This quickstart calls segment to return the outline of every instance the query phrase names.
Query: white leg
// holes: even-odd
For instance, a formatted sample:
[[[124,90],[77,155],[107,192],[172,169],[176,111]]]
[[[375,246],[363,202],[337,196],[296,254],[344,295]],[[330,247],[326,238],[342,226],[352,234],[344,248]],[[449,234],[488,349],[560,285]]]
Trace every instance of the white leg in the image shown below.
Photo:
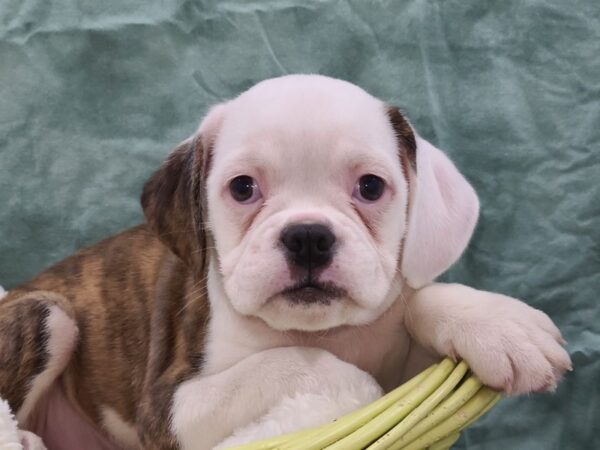
[[[345,412],[349,404],[345,404],[309,418],[302,418],[307,412],[310,402],[306,395],[333,392],[331,397],[338,397],[347,389],[354,385],[358,404],[379,395],[378,385],[370,375],[320,349],[297,347],[270,349],[253,355],[220,373],[203,377],[199,376],[182,384],[174,395],[172,429],[183,450],[210,449],[237,430],[257,420],[275,406],[280,405],[272,414],[275,420],[285,416],[285,423],[280,427],[272,426],[275,433],[330,420],[331,416]],[[295,397],[303,401],[303,409],[292,416],[288,414],[292,404],[282,399]],[[324,405],[324,397],[318,401]]]
[[[215,449],[224,449],[250,442],[295,431],[314,427],[328,423],[377,399],[382,395],[381,389],[374,379],[364,376],[364,372],[352,366],[347,373],[343,374],[339,384],[326,386],[318,393],[308,393],[285,397],[265,415],[250,424],[235,431],[233,435],[218,445]]]
[[[486,384],[510,394],[517,394],[537,391],[554,390],[559,379],[565,370],[571,370],[570,357],[563,347],[565,343],[558,329],[546,314],[527,305],[520,301],[503,295],[477,290],[458,284],[433,284],[416,292],[408,302],[408,310],[405,317],[408,330],[418,342],[442,355],[462,358],[467,361],[477,376]]]

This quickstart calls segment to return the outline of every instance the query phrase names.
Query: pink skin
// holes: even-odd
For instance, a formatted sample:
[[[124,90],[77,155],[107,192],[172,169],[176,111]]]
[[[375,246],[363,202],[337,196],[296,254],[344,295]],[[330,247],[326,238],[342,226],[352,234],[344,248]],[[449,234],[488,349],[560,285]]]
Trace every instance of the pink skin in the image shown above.
[[[66,399],[60,383],[56,382],[50,390],[38,404],[30,420],[29,429],[37,435],[41,437],[45,445],[50,449],[75,450],[120,450],[121,448],[113,443],[101,432],[83,418]]]

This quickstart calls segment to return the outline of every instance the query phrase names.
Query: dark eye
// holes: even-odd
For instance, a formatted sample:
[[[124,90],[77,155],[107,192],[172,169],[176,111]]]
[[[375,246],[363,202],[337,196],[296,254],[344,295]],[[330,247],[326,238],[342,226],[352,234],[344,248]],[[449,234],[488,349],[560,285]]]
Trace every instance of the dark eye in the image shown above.
[[[251,203],[259,198],[260,198],[260,192],[255,180],[251,177],[246,175],[242,175],[234,178],[230,181],[229,188],[232,196],[237,202],[244,203]]]
[[[356,197],[360,200],[366,202],[375,202],[383,195],[385,188],[385,183],[383,179],[373,174],[368,174],[362,176],[358,181],[353,194]]]

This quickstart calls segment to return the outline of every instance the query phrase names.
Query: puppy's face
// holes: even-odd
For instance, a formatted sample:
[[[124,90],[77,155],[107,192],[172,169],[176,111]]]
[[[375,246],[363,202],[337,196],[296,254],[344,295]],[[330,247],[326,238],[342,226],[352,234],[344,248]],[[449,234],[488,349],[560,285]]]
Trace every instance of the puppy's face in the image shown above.
[[[148,221],[169,247],[191,265],[199,265],[196,257],[206,246],[205,234],[210,233],[214,242],[214,269],[225,294],[225,300],[240,314],[260,318],[275,329],[321,330],[344,325],[366,324],[377,318],[398,298],[404,279],[415,288],[428,283],[457,259],[471,235],[477,216],[477,199],[473,190],[443,153],[413,133],[412,128],[399,113],[350,83],[320,76],[288,76],[262,82],[235,99],[213,109],[204,120],[197,135],[184,143],[146,185],[142,201]],[[180,232],[195,229],[193,235]]]
[[[389,306],[399,292],[393,288],[406,222],[408,191],[399,153],[400,149],[384,104],[353,85],[339,81],[315,77],[298,83],[286,78],[260,84],[225,106],[226,112],[214,144],[211,169],[207,181],[209,226],[214,238],[225,291],[234,308],[242,314],[260,317],[274,328],[312,330],[369,322]]]

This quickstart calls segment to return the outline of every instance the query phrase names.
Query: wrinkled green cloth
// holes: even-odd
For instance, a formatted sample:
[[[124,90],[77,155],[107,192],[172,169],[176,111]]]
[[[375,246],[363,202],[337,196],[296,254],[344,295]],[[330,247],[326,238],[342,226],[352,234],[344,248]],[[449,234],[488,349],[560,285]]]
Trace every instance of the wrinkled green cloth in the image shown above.
[[[477,189],[483,213],[468,252],[444,278],[518,297],[547,312],[564,332],[575,367],[555,393],[506,400],[464,434],[455,448],[476,449],[600,449],[600,36],[600,4],[597,0],[551,1],[363,1],[303,0],[206,2],[187,0],[0,0],[0,284],[11,287],[81,247],[143,220],[138,201],[141,185],[176,143],[192,133],[209,105],[233,96],[262,79],[287,73],[320,73],[348,80],[403,108],[422,135],[447,151]]]

